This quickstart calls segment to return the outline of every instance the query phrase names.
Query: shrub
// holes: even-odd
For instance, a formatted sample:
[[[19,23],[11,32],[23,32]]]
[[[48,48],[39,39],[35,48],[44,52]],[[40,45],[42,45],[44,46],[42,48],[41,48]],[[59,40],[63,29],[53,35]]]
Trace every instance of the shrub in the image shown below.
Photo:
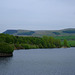
[[[10,44],[10,45],[6,43],[0,43],[0,53],[12,53],[14,50],[14,45]]]

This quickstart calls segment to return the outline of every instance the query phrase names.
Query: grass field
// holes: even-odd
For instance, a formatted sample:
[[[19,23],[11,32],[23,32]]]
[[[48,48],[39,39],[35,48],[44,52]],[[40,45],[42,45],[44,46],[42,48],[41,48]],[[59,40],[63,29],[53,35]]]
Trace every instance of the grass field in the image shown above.
[[[62,40],[66,39],[67,41],[71,40],[75,40],[75,36],[55,36],[56,39],[61,39]]]
[[[73,47],[75,47],[75,36],[57,36],[54,38],[59,39],[63,42],[61,42],[62,46],[64,44],[63,41],[65,38],[67,40],[68,46]]]
[[[75,47],[75,39],[74,41],[70,40],[72,41],[68,41],[68,45],[72,47]]]

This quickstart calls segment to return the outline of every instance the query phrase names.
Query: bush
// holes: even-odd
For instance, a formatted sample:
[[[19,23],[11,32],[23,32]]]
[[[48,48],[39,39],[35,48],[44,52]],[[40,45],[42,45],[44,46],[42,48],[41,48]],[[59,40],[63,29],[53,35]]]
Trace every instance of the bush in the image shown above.
[[[25,49],[30,49],[30,45],[28,44],[21,44],[21,46]]]
[[[12,53],[14,50],[14,45],[11,45],[10,43],[10,45],[6,43],[0,43],[0,53]]]
[[[22,44],[15,44],[15,48],[18,49],[22,49],[24,48],[20,45]]]
[[[34,49],[39,48],[37,45],[30,45],[30,49]]]
[[[21,46],[25,49],[34,49],[39,47],[36,45],[25,44],[21,44]]]

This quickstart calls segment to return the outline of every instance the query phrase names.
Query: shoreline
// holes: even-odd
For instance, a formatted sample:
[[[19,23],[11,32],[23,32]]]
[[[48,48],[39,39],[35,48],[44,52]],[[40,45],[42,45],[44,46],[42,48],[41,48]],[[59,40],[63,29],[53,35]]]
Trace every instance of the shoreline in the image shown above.
[[[15,50],[21,50],[19,49],[25,50],[36,49],[56,49],[54,48],[35,48],[23,49],[24,48],[16,49],[18,48],[14,49]],[[59,47],[62,48],[71,48],[69,47]],[[58,48],[57,46],[56,48]]]
[[[13,56],[13,53],[0,53],[0,57],[9,57]]]

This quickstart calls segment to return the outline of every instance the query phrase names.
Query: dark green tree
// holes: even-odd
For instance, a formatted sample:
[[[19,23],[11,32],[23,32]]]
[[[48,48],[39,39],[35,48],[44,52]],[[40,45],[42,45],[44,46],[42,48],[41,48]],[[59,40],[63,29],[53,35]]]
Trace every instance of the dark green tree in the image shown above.
[[[14,45],[9,44],[5,43],[0,43],[0,53],[12,53],[14,50]]]
[[[64,47],[68,47],[68,44],[66,39],[64,39]]]

